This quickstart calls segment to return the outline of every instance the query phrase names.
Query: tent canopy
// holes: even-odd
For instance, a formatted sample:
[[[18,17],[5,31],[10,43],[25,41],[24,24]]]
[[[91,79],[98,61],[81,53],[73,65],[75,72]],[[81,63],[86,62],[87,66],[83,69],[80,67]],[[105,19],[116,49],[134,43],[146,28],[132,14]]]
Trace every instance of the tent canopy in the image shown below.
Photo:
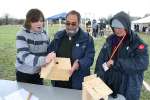
[[[134,21],[131,22],[134,24],[146,24],[150,23],[150,16],[147,17],[143,18],[142,18],[138,20]]]
[[[60,13],[47,18],[47,20],[56,20],[61,19],[65,19],[65,18],[67,14],[66,12],[62,12],[64,13]]]

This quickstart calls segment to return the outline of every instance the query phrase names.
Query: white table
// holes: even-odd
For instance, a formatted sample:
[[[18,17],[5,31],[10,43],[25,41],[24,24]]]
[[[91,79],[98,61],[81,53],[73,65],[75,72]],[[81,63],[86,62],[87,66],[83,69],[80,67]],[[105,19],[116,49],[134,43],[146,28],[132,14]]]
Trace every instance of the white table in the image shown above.
[[[11,93],[19,89],[23,88],[28,91],[32,93],[40,99],[38,100],[81,100],[81,92],[80,90],[68,89],[54,87],[41,85],[30,84],[26,83],[22,83],[14,81],[4,80],[0,80],[0,96],[2,97],[6,96]]]
[[[2,97],[7,96],[7,95],[12,93],[17,90],[24,88],[26,90],[30,92],[34,95],[40,99],[38,100],[82,100],[82,91],[80,90],[69,89],[61,88],[54,87],[50,86],[38,85],[26,83],[16,82],[17,81],[4,80],[0,80],[0,97]],[[109,97],[109,100],[125,100],[125,98],[121,95],[118,94],[118,98],[114,99],[111,97]]]

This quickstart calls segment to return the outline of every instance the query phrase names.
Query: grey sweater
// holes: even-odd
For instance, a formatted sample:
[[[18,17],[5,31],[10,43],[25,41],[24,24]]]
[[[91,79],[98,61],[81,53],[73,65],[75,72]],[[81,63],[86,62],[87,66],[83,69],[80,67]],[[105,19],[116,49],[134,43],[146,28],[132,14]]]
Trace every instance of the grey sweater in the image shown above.
[[[47,49],[49,44],[50,44],[48,36],[46,32],[44,31],[40,33],[36,33],[30,32],[31,31],[25,29],[24,27],[20,32],[17,33],[16,40],[17,55],[16,58],[16,69],[21,72],[30,74],[34,74],[39,72],[41,67],[41,66],[45,64],[45,57],[47,54]]]

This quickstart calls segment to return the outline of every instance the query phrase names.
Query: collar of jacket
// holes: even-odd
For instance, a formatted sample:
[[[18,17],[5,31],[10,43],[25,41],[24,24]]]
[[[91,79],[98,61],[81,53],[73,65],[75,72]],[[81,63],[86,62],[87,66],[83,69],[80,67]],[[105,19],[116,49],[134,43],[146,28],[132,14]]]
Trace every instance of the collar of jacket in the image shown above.
[[[44,33],[46,34],[46,31],[42,30],[41,32],[32,32],[29,30],[23,27],[23,30],[27,33],[39,34]]]
[[[89,37],[88,34],[89,36],[89,34],[85,32],[84,32],[80,27],[78,32],[80,32],[80,35],[76,42],[77,43],[84,42],[82,41],[87,41]],[[54,39],[61,39],[66,33],[66,31],[64,30],[62,31],[60,31],[55,34]]]

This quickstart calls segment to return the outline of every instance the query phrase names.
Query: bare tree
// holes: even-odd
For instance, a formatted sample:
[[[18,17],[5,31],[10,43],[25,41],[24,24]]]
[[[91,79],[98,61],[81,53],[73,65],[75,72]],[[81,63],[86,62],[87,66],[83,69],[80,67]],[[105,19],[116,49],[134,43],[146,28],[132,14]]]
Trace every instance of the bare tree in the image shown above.
[[[143,16],[146,17],[150,16],[150,13],[147,13]]]
[[[14,25],[19,25],[23,24],[25,19],[17,19],[12,17],[7,13],[5,14],[1,17],[0,18],[0,25],[9,25],[7,24]]]
[[[9,24],[9,14],[7,12],[4,16],[4,20],[6,26],[7,25]]]

